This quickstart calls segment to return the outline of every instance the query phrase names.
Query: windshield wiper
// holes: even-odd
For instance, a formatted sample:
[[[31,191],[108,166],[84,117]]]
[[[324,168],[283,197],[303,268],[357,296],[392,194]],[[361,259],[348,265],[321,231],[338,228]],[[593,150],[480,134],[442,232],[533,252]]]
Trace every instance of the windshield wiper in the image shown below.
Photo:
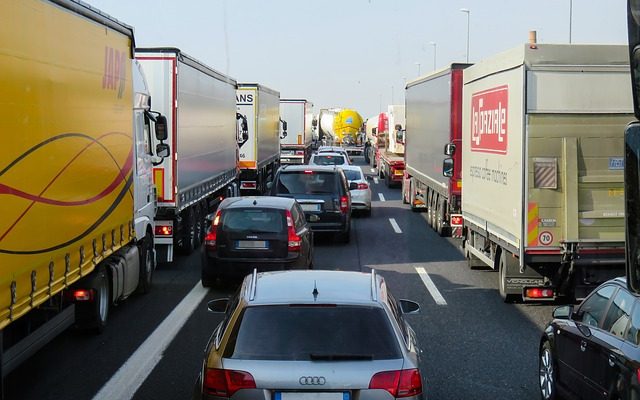
[[[311,360],[316,361],[361,361],[359,360],[365,361],[369,361],[373,360],[373,355],[369,354],[318,354],[312,353],[309,355]]]

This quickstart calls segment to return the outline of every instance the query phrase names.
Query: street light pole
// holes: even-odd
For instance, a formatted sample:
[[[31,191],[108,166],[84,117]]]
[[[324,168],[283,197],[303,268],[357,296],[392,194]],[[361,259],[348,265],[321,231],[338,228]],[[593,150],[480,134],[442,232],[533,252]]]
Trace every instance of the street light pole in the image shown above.
[[[437,44],[433,41],[429,44],[433,46],[433,69],[435,72],[436,68],[436,48]]]
[[[570,0],[569,26],[569,44],[573,43],[572,42],[572,6],[573,0]]]
[[[469,63],[469,52],[470,32],[470,10],[465,8],[461,8],[460,11],[467,14],[467,34],[466,53],[466,62]]]

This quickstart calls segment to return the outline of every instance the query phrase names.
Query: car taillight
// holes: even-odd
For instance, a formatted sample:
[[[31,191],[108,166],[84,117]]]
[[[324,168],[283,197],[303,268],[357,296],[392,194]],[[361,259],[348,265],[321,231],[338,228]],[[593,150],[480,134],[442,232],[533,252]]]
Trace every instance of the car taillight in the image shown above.
[[[357,186],[357,190],[364,190],[369,188],[367,187],[369,187],[367,183],[358,183]]]
[[[243,371],[227,370],[211,368],[206,370],[203,386],[204,392],[213,396],[226,397],[230,397],[241,389],[255,389],[256,387],[255,381],[253,377],[250,373]]]
[[[385,371],[377,373],[370,379],[369,389],[380,389],[385,390],[390,393],[393,397],[399,398],[420,395],[422,392],[422,381],[420,373],[418,369],[412,369],[408,370]]]
[[[299,235],[297,235],[293,221],[291,212],[288,210],[286,210],[286,216],[288,231],[288,252],[299,252],[301,248],[301,239]]]
[[[220,222],[221,215],[221,211],[219,210],[215,213],[215,217],[209,230],[205,236],[204,240],[205,246],[207,250],[215,251],[217,247],[217,242],[216,244],[217,236],[217,228]]]
[[[340,198],[340,212],[344,214],[348,212],[348,196],[345,195]]]

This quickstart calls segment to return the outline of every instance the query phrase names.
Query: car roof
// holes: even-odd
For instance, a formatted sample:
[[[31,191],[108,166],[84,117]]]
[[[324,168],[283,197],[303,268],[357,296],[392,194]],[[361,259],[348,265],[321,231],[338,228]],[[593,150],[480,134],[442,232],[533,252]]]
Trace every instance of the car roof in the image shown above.
[[[247,297],[250,305],[284,304],[367,304],[371,305],[379,303],[379,297],[385,302],[387,290],[384,279],[373,271],[369,273],[325,270],[293,270],[255,273],[246,278]],[[372,285],[375,280],[376,286]]]
[[[329,165],[331,166],[323,165],[288,165],[281,168],[281,171],[286,172],[297,172],[309,170],[311,171],[326,172],[337,172],[341,166]]]
[[[337,152],[322,152],[322,154],[316,153],[318,154],[314,154],[314,156],[320,156],[324,157],[329,156],[339,156],[343,157],[344,155],[344,154]]]
[[[244,197],[233,197],[227,198],[220,204],[219,208],[222,209],[247,208],[253,207],[266,208],[289,209],[294,205],[296,199],[282,197],[268,196],[248,196]]]

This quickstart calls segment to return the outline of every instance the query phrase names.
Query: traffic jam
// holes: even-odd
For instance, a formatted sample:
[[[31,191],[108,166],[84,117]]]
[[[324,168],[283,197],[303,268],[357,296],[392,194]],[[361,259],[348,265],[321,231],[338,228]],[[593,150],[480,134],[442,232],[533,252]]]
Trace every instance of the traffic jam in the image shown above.
[[[181,399],[342,400],[422,399],[640,399],[640,51],[640,1],[628,1],[628,44],[544,43],[531,30],[528,41],[469,63],[452,61],[434,70],[403,81],[403,100],[381,105],[379,111],[365,118],[356,108],[313,102],[314,92],[291,95],[250,78],[243,82],[169,41],[143,46],[133,26],[80,0],[0,1],[0,104],[0,399]]]

